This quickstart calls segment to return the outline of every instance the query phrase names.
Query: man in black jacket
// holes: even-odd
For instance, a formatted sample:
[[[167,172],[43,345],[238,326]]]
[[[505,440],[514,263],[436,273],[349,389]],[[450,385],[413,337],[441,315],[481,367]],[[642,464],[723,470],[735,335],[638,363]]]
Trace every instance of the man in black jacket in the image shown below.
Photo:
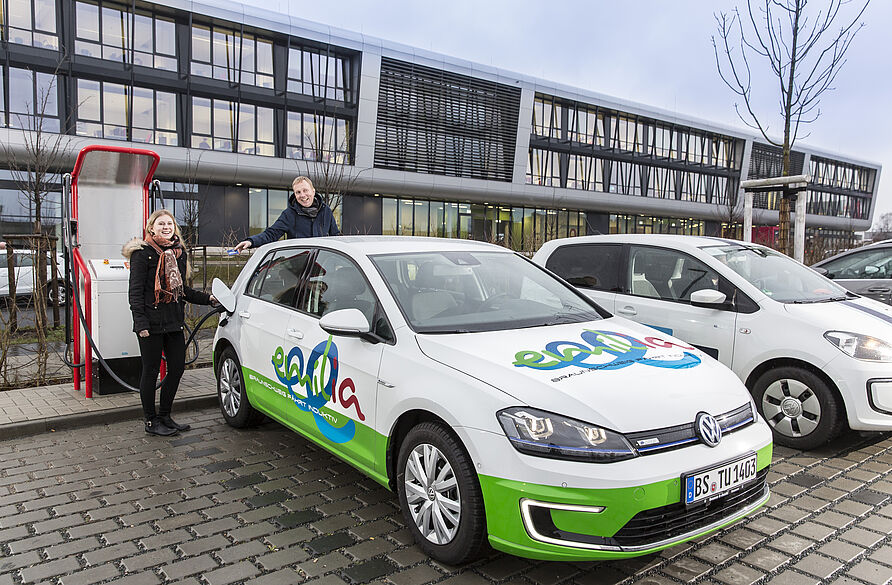
[[[241,251],[254,247],[258,247],[277,240],[284,234],[288,239],[308,237],[341,235],[331,210],[321,197],[317,195],[310,179],[305,176],[297,176],[292,183],[293,194],[288,198],[288,206],[280,215],[276,222],[261,233],[246,239],[236,246],[234,250]]]

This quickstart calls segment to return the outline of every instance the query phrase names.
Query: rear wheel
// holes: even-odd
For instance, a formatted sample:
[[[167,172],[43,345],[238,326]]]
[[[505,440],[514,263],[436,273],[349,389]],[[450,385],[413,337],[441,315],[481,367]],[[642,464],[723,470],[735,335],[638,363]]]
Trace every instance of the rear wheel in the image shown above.
[[[482,494],[470,459],[460,442],[442,425],[435,423],[421,423],[410,430],[400,449],[397,465],[397,487],[401,508],[410,530],[419,546],[430,556],[442,562],[453,565],[463,564],[480,556],[486,545],[486,527]]]
[[[217,390],[222,413],[227,423],[236,428],[243,428],[257,425],[263,420],[264,415],[252,407],[247,398],[241,367],[235,352],[230,346],[222,352],[217,369]]]
[[[819,376],[805,369],[796,367],[781,367],[768,371],[757,380],[753,389],[754,399],[762,415],[772,428],[776,442],[785,446],[802,449],[816,448],[838,435],[842,427],[842,411],[835,393]]]

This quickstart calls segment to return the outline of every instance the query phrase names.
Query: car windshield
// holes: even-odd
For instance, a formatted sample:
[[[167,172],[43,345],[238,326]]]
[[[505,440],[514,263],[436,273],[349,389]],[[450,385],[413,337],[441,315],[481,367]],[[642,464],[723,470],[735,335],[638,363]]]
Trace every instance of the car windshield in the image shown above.
[[[591,321],[602,318],[595,306],[580,295],[529,261],[508,252],[419,252],[372,256],[374,262],[413,329],[420,333],[458,333],[501,330]]]
[[[842,300],[854,296],[843,288],[820,275],[813,270],[780,253],[765,247],[740,243],[717,246],[710,246],[701,248],[726,265],[772,299],[784,303],[810,303]]]

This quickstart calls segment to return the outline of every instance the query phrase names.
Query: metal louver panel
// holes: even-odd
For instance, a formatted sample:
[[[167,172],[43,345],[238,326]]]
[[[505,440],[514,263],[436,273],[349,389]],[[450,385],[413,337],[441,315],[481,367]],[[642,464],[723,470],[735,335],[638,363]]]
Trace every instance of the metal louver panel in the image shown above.
[[[512,181],[520,98],[520,89],[492,82],[388,58],[382,58],[374,163],[375,167],[421,173],[504,181]]]

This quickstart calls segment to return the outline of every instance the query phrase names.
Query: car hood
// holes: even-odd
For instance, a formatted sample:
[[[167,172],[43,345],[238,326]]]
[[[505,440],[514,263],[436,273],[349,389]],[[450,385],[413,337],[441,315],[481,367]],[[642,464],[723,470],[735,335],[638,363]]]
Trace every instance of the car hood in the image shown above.
[[[867,298],[861,297],[841,301],[821,303],[795,304],[785,304],[785,309],[787,313],[803,321],[814,324],[825,331],[836,330],[868,335],[887,340],[892,339],[892,306]]]
[[[717,416],[749,402],[749,394],[736,376],[727,368],[698,350],[674,338],[619,317],[593,322],[504,331],[442,335],[417,335],[417,342],[422,352],[430,358],[482,381],[510,395],[520,404],[568,416],[622,432],[642,431],[693,422],[698,412],[705,411]]]

